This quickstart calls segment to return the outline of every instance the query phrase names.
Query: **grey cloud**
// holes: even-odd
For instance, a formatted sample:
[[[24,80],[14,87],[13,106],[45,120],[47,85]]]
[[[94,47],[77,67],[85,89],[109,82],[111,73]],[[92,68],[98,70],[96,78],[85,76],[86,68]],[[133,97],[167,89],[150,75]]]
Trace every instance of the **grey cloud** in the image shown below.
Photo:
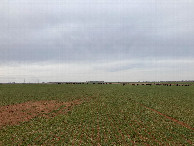
[[[194,19],[193,15],[194,11],[194,2],[187,0],[160,1],[154,2],[150,0],[124,1],[83,1],[79,0],[63,1],[49,1],[41,0],[36,2],[31,0],[26,1],[22,0],[16,0],[9,3],[5,1],[1,2],[4,7],[0,11],[0,18],[2,23],[0,25],[0,62],[34,62],[47,61],[78,62],[82,61],[87,62],[93,62],[103,60],[113,60],[132,59],[137,58],[142,59],[147,57],[154,58],[190,58],[194,57],[194,44],[193,40],[194,36]]]

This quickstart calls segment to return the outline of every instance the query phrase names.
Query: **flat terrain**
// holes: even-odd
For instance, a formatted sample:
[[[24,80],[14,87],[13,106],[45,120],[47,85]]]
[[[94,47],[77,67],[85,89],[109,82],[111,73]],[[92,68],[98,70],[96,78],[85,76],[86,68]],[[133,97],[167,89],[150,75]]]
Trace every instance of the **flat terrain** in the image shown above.
[[[59,85],[45,84],[0,84],[0,145],[50,145],[54,144],[77,145],[194,145],[194,86],[159,86],[155,85],[149,86],[137,86],[127,85],[123,86],[118,84],[114,85],[97,85],[99,84],[91,85],[83,84],[79,85],[63,84]]]

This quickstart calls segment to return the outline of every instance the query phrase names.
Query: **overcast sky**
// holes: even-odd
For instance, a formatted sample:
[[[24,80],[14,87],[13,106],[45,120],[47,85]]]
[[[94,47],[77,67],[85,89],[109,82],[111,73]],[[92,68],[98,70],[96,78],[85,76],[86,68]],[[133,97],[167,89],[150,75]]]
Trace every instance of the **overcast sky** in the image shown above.
[[[149,81],[172,80],[194,80],[194,0],[0,0],[0,82],[23,82],[24,78],[28,82],[69,81],[84,81],[93,80],[116,81]]]

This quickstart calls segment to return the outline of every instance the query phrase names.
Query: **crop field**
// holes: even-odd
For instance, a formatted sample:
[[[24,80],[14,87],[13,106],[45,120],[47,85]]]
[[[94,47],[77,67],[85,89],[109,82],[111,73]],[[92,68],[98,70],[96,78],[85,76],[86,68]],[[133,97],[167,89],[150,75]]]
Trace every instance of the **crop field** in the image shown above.
[[[79,85],[63,84],[59,85],[53,84],[0,84],[0,145],[194,145],[194,85],[190,86],[158,86],[154,85],[150,86],[137,86],[127,85],[123,86],[119,84],[96,85],[84,84]]]

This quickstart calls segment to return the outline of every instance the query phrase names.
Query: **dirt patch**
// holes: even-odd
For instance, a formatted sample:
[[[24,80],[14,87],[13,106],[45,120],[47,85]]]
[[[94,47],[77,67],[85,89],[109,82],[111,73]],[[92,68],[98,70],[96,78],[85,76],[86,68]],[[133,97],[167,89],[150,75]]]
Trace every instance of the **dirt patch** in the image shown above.
[[[53,100],[51,101],[41,101],[31,102],[31,101],[19,104],[11,105],[4,106],[0,107],[0,129],[2,126],[9,125],[15,125],[21,123],[19,122],[23,122],[31,120],[31,119],[36,117],[39,116],[49,117],[64,113],[70,110],[71,110],[72,107],[76,105],[81,104],[81,101],[79,100],[75,100],[71,102],[61,102]]]

